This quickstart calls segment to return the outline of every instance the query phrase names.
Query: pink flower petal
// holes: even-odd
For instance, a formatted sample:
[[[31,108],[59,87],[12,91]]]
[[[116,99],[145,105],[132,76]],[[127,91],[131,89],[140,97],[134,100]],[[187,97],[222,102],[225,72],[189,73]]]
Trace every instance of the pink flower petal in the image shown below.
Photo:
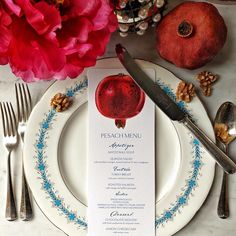
[[[13,70],[16,75],[22,75],[23,79],[31,81],[35,78],[51,79],[52,75],[60,70],[64,67],[65,63],[65,55],[63,50],[59,48],[57,44],[39,36],[27,23],[24,19],[20,18],[14,20],[12,27],[13,31],[13,38],[11,41],[9,48],[10,64]],[[21,34],[22,30],[25,34]],[[32,73],[28,73],[29,70]]]
[[[85,16],[89,16],[89,17],[94,15],[100,8],[101,4],[101,0],[91,0],[93,1],[85,0],[81,1],[75,0],[68,0],[65,4],[69,5],[69,7],[67,6],[66,16],[67,15],[69,16],[67,17]]]
[[[97,12],[93,19],[94,28],[94,32],[96,30],[99,30],[107,26],[109,22],[109,17],[113,10],[110,5],[107,4],[107,0],[101,0],[101,5],[99,11],[97,11]]]
[[[45,0],[38,1],[30,0],[3,0],[3,5],[0,4],[0,64],[9,63],[14,73],[28,82],[37,80],[64,79],[68,76],[71,78],[75,78],[82,72],[84,68],[95,65],[97,57],[102,55],[105,51],[106,46],[109,41],[111,34],[117,27],[117,20],[109,0],[64,0],[62,5],[53,4]]]
[[[11,32],[8,28],[12,21],[10,17],[4,10],[0,4],[0,64],[3,65],[7,64],[8,62],[8,54],[7,56],[8,49],[12,36]]]
[[[3,3],[4,1],[6,5],[9,9],[11,11],[18,16],[22,15],[21,14],[21,8],[16,4],[12,2],[14,1],[10,0],[3,0]]]
[[[84,43],[88,40],[89,34],[93,29],[93,25],[91,21],[88,19],[84,17],[75,17],[77,18],[70,19],[62,23],[62,29],[58,31],[58,38],[63,41],[63,40],[67,40],[71,38],[76,38],[79,43]]]
[[[26,15],[27,20],[32,27],[36,30],[38,34],[44,34],[57,29],[60,28],[61,24],[60,16],[59,12],[55,7],[54,5],[50,5],[47,3],[43,1],[37,3],[33,5],[31,4],[30,0],[16,0],[23,10],[25,15]]]
[[[60,80],[64,80],[67,76],[71,78],[76,78],[84,69],[84,68],[76,66],[72,64],[66,64],[62,71],[59,72],[61,73],[57,73],[54,75],[54,79]]]

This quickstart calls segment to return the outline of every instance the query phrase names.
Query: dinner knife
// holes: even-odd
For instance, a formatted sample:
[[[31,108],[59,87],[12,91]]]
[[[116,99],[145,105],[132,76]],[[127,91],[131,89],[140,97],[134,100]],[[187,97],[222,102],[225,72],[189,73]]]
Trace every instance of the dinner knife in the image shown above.
[[[215,160],[224,170],[227,174],[232,174],[236,172],[236,164],[219,148],[216,145],[194,122],[190,119],[189,115],[179,108],[177,104],[162,90],[160,86],[149,77],[135,61],[128,52],[121,44],[116,44],[116,52],[118,57],[120,61],[135,81],[140,87],[150,98],[170,119],[174,121],[178,121],[190,130],[194,135],[202,144]]]

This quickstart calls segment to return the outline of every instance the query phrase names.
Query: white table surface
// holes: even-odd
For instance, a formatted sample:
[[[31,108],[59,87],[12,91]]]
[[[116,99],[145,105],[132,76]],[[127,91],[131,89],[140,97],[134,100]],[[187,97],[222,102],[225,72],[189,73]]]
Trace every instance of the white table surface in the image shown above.
[[[211,97],[207,98],[201,95],[199,95],[207,110],[212,121],[219,106],[226,101],[233,101],[236,105],[236,20],[235,16],[236,10],[236,6],[228,6],[216,5],[223,16],[228,27],[228,37],[226,45],[214,60],[199,70],[191,71],[177,68],[159,58],[155,50],[155,33],[154,29],[149,30],[144,36],[140,36],[132,35],[127,38],[123,38],[119,37],[118,33],[114,33],[105,55],[108,57],[115,56],[114,47],[116,43],[121,43],[125,45],[134,57],[145,59],[160,64],[176,74],[179,77],[197,84],[193,77],[200,71],[208,70],[220,75],[220,80],[214,87],[213,93]],[[229,219],[225,220],[219,219],[216,213],[216,208],[219,196],[222,171],[217,167],[215,180],[211,191],[205,203],[190,223],[175,235],[182,236],[207,236],[211,235],[218,236],[236,236],[236,176],[230,176],[229,182],[230,198],[230,208],[231,214]],[[9,222],[4,219],[6,188],[6,151],[2,143],[2,127],[0,124],[0,220],[0,236],[61,236],[65,235],[61,231],[51,224],[38,208],[35,203],[33,204],[34,214],[33,220],[29,222],[23,222],[20,220],[13,222]],[[12,101],[15,106],[14,91],[14,84],[17,79],[14,75],[9,73],[10,69],[7,67],[0,67],[0,101]],[[14,188],[16,193],[17,201],[17,206],[19,206],[20,200],[21,166],[20,153],[18,149],[13,158]],[[52,82],[37,82],[29,85],[31,90],[34,103],[37,102],[45,90]],[[170,0],[169,9],[180,2],[180,0]],[[230,150],[232,156],[236,156],[236,142]]]

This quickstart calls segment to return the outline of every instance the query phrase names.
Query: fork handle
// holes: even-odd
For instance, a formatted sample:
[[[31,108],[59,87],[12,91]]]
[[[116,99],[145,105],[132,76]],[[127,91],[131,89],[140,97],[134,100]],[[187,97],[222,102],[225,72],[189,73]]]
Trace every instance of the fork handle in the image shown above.
[[[8,154],[7,161],[7,194],[6,205],[5,218],[9,221],[13,221],[17,219],[17,214],[15,202],[13,191],[12,181],[11,174],[11,158],[10,160],[11,154],[11,150]]]
[[[24,167],[22,167],[22,189],[21,198],[20,213],[20,217],[23,221],[27,221],[31,220],[33,216],[31,203],[30,199],[29,192],[26,180],[25,178]]]

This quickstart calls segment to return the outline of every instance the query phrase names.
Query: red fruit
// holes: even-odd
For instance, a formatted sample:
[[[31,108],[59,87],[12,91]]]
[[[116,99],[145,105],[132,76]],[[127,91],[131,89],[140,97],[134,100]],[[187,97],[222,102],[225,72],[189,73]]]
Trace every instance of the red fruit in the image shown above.
[[[126,119],[133,117],[140,113],[144,105],[145,99],[145,95],[143,91],[139,88],[130,76],[121,74],[117,74],[119,75],[114,75],[106,77],[100,82],[96,90],[95,99],[97,108],[101,114],[108,118],[115,119],[115,123],[118,128],[124,128],[126,124]]]
[[[174,64],[179,67],[191,69],[195,69],[204,65],[215,57],[215,56],[223,46],[226,40],[227,34],[227,29],[224,20],[216,8],[216,7],[211,4],[203,2],[193,2],[185,2],[179,5],[165,16],[158,26],[157,29],[157,50],[162,58],[173,63]]]

